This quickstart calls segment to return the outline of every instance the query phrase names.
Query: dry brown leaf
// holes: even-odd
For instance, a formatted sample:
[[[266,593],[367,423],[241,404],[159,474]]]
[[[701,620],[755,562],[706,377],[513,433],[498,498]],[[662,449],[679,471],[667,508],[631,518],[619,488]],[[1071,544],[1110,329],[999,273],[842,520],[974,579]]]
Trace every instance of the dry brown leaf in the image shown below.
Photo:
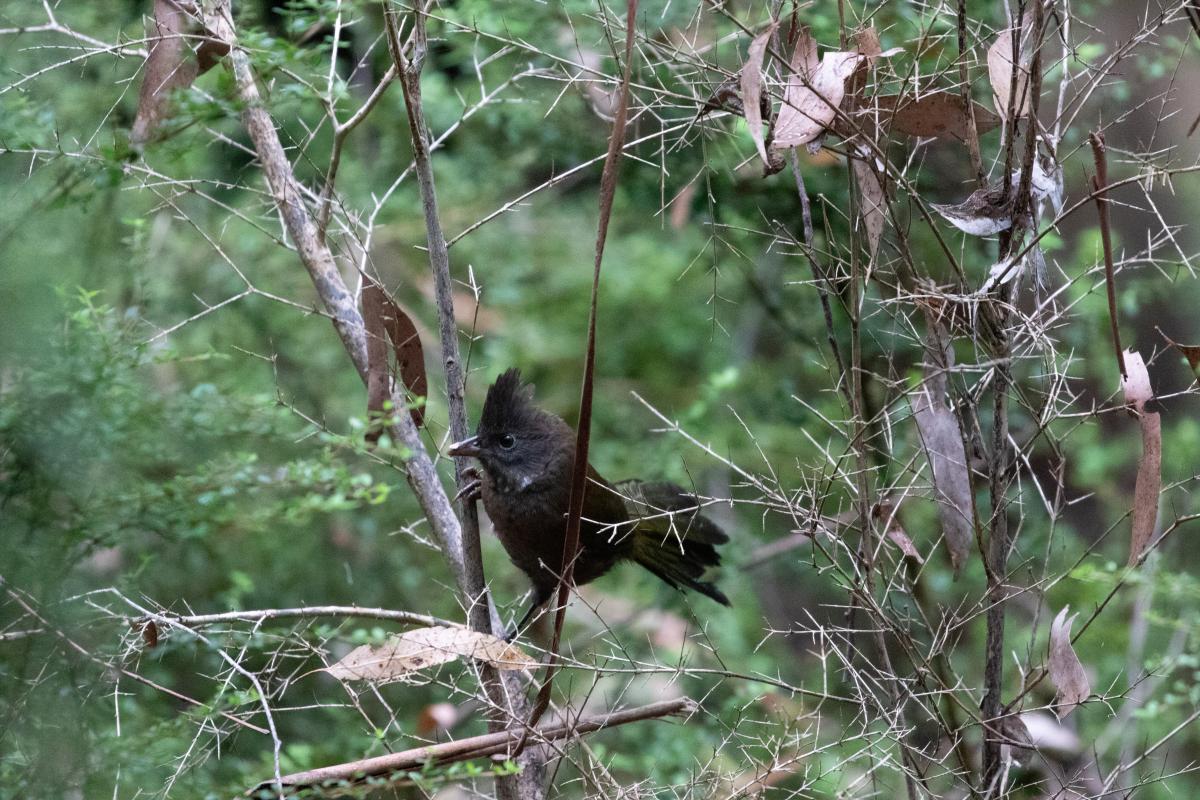
[[[354,649],[339,661],[323,670],[336,678],[344,680],[366,680],[383,682],[401,679],[415,671],[467,657],[484,661],[501,670],[519,670],[537,666],[537,662],[532,659],[521,649],[494,636],[456,627],[436,626],[416,629],[392,636],[382,645],[364,645]]]
[[[879,38],[877,32],[872,25],[858,31],[853,35],[856,50],[859,54],[873,60],[883,54]]]
[[[143,640],[148,648],[153,649],[159,644],[159,631],[156,623],[152,620],[147,620],[142,627],[141,631]]]
[[[886,535],[901,551],[905,556],[914,560],[919,564],[923,564],[924,560],[906,532],[901,525],[897,511],[891,503],[884,502],[876,505],[872,512],[874,516],[887,526]]]
[[[1161,480],[1162,435],[1160,413],[1146,411],[1146,404],[1154,397],[1145,363],[1137,351],[1126,350],[1123,356],[1127,375],[1121,381],[1126,403],[1132,405],[1138,413],[1142,438],[1142,453],[1139,459],[1134,491],[1134,502],[1132,511],[1131,544],[1128,565],[1135,565],[1150,543],[1156,526]]]
[[[1064,718],[1091,694],[1090,685],[1086,672],[1071,643],[1071,628],[1077,614],[1067,618],[1069,605],[1060,611],[1051,625],[1047,668],[1057,690],[1055,703],[1057,716]]]
[[[763,122],[761,108],[762,86],[762,67],[767,44],[779,23],[774,20],[765,30],[753,39],[749,47],[746,61],[741,70],[740,83],[743,107],[746,120],[757,150],[764,163],[769,164],[762,127]]]
[[[149,27],[148,36],[151,42],[144,68],[137,110],[130,134],[130,142],[136,146],[142,146],[154,136],[162,122],[169,115],[169,99],[172,91],[189,87],[198,75],[204,73],[218,62],[227,52],[228,46],[213,39],[203,39],[196,49],[195,59],[189,41],[189,34],[194,39],[198,27],[197,20],[186,12],[176,0],[155,0],[153,21]]]
[[[1159,329],[1160,335],[1186,359],[1196,376],[1200,378],[1200,345],[1184,345],[1169,338]]]
[[[933,137],[961,142],[967,142],[967,131],[964,111],[965,102],[960,94],[940,91],[914,98],[910,95],[888,95],[875,97],[879,109],[881,127],[887,128],[890,119],[891,130],[911,136],[922,137]],[[982,135],[998,127],[1000,123],[1000,118],[977,103],[972,103],[977,132]]]
[[[942,361],[945,368],[952,364],[952,356],[943,334],[931,333],[932,346],[927,351],[927,358],[932,362],[926,367],[924,380],[910,400],[921,440],[931,467],[933,487],[945,538],[956,578],[970,553],[974,539],[974,512],[967,458],[958,419],[945,402],[948,387],[945,370],[933,362]]]
[[[810,35],[806,31],[798,38],[792,61],[793,73],[789,79],[775,129],[774,144],[778,149],[796,147],[814,141],[833,121],[845,95],[847,81],[865,57],[856,52],[827,52],[813,68],[816,50]]]
[[[365,283],[362,294],[363,318],[367,336],[368,364],[368,416],[377,418],[384,410],[391,391],[388,346],[389,338],[396,355],[398,372],[402,383],[413,396],[425,397],[428,389],[421,341],[412,319],[404,313],[383,288],[369,278]],[[371,424],[365,438],[370,443],[377,442],[382,432],[379,424]],[[419,428],[423,423],[423,408],[414,407],[409,410],[415,423]]]
[[[670,203],[668,217],[670,225],[673,230],[682,230],[687,224],[690,216],[691,206],[699,188],[699,181],[694,180],[684,186]]]
[[[1007,116],[1011,92],[1013,91],[1012,29],[1001,32],[988,51],[987,58],[989,77],[994,93],[993,99],[998,113],[1002,118]],[[1023,117],[1029,115],[1031,99],[1029,95],[1029,67],[1024,62],[1025,56],[1023,47],[1017,68],[1017,79],[1013,101],[1016,117]]]
[[[879,177],[871,162],[875,160],[868,149],[860,147],[856,148],[858,157],[852,159],[852,168],[860,194],[859,212],[867,235],[870,256],[875,257],[887,217],[887,205],[885,192]]]

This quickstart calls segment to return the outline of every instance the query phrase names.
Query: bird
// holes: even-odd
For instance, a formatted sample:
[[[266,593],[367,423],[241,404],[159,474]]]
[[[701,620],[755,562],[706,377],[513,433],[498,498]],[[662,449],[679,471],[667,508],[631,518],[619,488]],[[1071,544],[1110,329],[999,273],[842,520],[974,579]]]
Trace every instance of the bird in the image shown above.
[[[562,561],[576,438],[573,430],[562,418],[535,405],[532,386],[522,383],[520,370],[512,368],[502,373],[488,389],[475,434],[448,447],[449,455],[477,458],[481,469],[472,468],[459,496],[481,500],[494,529],[512,562],[529,577],[533,592],[531,606],[506,639],[518,635],[557,589]],[[638,563],[673,588],[694,590],[727,607],[731,602],[715,584],[702,579],[707,569],[721,564],[717,547],[729,541],[725,531],[701,514],[699,498],[676,484],[665,481],[624,480],[610,484],[589,463],[580,532],[580,547],[572,575],[575,586],[590,583],[624,560]]]

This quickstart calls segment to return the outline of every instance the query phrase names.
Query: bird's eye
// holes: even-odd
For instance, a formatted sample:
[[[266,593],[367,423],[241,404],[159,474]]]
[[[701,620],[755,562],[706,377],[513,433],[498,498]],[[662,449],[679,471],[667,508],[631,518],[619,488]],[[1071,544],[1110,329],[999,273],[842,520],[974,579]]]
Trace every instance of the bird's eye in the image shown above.
[[[503,434],[498,438],[498,443],[501,448],[507,450],[511,449],[515,444],[515,438],[510,434]]]

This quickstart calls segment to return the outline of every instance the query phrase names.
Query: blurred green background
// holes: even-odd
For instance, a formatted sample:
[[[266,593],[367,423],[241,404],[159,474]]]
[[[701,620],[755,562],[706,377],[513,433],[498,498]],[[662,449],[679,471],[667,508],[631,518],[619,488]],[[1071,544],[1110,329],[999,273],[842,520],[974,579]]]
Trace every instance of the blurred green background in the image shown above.
[[[133,158],[127,140],[137,101],[139,58],[99,54],[77,59],[79,42],[51,33],[4,34],[0,45],[0,575],[83,649],[222,710],[259,702],[214,651],[216,641],[288,688],[279,702],[285,771],[414,746],[430,703],[466,701],[470,676],[381,689],[395,716],[367,691],[358,711],[299,641],[337,653],[392,628],[355,622],[211,630],[209,643],[174,634],[148,650],[112,613],[134,613],[107,588],[146,605],[201,612],[337,603],[405,609],[461,620],[451,581],[391,451],[370,456],[361,445],[366,396],[327,319],[303,311],[317,300],[297,256],[282,245],[224,67],[216,67],[178,97],[164,137]],[[762,179],[744,123],[731,117],[690,125],[711,88],[740,64],[747,41],[728,18],[684,3],[644,2],[638,24],[649,43],[635,70],[639,102],[654,107],[631,125],[629,138],[650,137],[624,164],[603,266],[592,461],[608,478],[663,477],[734,502],[712,512],[732,533],[720,582],[734,609],[680,596],[637,568],[622,568],[585,591],[613,632],[578,605],[567,632],[577,657],[616,651],[648,663],[715,668],[848,693],[840,666],[821,663],[801,626],[844,623],[845,592],[811,543],[762,560],[756,552],[798,525],[735,473],[663,427],[632,393],[803,507],[819,492],[829,516],[851,507],[822,450],[844,457],[844,409],[808,264],[783,236],[799,235],[800,208],[790,175]],[[227,797],[271,774],[270,740],[244,730],[214,734],[201,713],[82,657],[4,596],[0,607],[0,793],[14,797]],[[451,237],[545,180],[604,152],[609,128],[571,79],[582,48],[615,73],[594,2],[508,4],[463,0],[439,6],[424,83],[426,112],[435,137],[506,79],[514,83],[461,124],[433,158],[444,225]],[[1093,272],[1065,290],[1071,310],[1048,331],[1047,349],[1018,365],[1017,378],[1034,396],[1047,391],[1046,374],[1062,373],[1074,413],[1032,446],[1020,494],[1016,581],[1048,592],[1045,609],[1024,594],[1009,613],[1009,647],[1023,659],[1044,652],[1046,608],[1095,609],[1121,576],[1139,442],[1136,423],[1121,413],[1085,414],[1116,391],[1103,285]],[[546,407],[573,419],[582,365],[600,164],[593,165],[489,222],[452,246],[473,417],[492,377],[520,365]],[[819,745],[861,725],[827,706],[821,731],[804,719],[815,705],[767,683],[671,673],[602,678],[591,701],[639,702],[679,693],[703,699],[705,713],[682,725],[641,724],[593,737],[593,754],[620,781],[663,796],[723,796],[772,755]],[[1154,742],[1200,706],[1200,584],[1186,526],[1119,593],[1077,646],[1097,691],[1118,693],[1145,668],[1163,673],[1130,721],[1102,702],[1077,710],[1068,724],[1109,769],[1125,741]],[[261,2],[238,4],[238,23],[301,181],[317,187],[329,155],[330,129],[304,80],[325,87],[338,5],[347,20],[334,93],[343,120],[388,68],[376,3]],[[1141,153],[1179,145],[1160,160],[1195,161],[1194,96],[1178,90],[1200,78],[1191,32],[1174,23],[1090,102],[1061,142],[1070,204],[1086,194],[1088,127],[1128,110],[1108,132],[1114,177],[1132,174]],[[1155,325],[1179,341],[1200,341],[1193,264],[1197,183],[1183,175],[1148,201],[1135,185],[1118,191],[1117,248],[1131,256],[1158,239],[1120,273],[1120,308],[1127,345],[1149,356],[1165,347]],[[419,195],[410,175],[379,208],[368,262],[420,325],[432,384],[426,440],[431,452],[445,444],[446,417]],[[919,450],[900,392],[917,380],[922,351],[885,292],[870,285],[861,338],[869,404],[894,409],[872,445],[893,458],[871,476],[886,487]],[[345,210],[365,215],[411,161],[402,95],[395,85],[347,143],[338,183]],[[1196,512],[1197,401],[1187,363],[1166,350],[1150,366],[1164,422],[1164,522]],[[932,502],[909,501],[901,518],[926,559],[919,598],[899,588],[886,601],[919,641],[927,637],[910,612],[918,602],[937,612],[979,599],[985,581],[978,557],[953,581]],[[779,796],[899,796],[897,776],[870,772],[892,747],[886,739],[825,749],[772,786]],[[930,35],[918,61],[908,52],[896,64],[933,76],[954,62],[953,16],[890,2],[872,9],[885,49]],[[817,246],[830,263],[848,254],[848,181],[844,163],[826,153],[801,159],[817,220]],[[1085,208],[1046,240],[1050,292],[1095,267],[1100,249],[1094,212]],[[56,6],[62,24],[106,42],[141,38],[148,4],[114,1]],[[909,175],[930,202],[955,202],[968,192],[969,159],[957,144],[930,143]],[[1101,61],[1135,26],[1138,9],[1089,1],[1073,11],[1104,25],[1080,33],[1076,72]],[[486,575],[506,619],[518,612],[525,583],[491,535],[484,535]],[[983,619],[954,633],[953,666],[970,690],[982,683]],[[969,274],[981,281],[995,249],[941,227]],[[905,233],[933,279],[949,275],[927,226],[915,221]],[[1200,744],[1192,725],[1144,775],[1184,768]],[[1069,504],[1052,528],[1038,492],[1061,466]],[[837,5],[823,2],[803,11],[823,45],[837,43]],[[23,0],[0,9],[0,29],[44,24],[41,4]],[[1145,797],[1189,796],[1200,784],[1187,774],[1145,787]],[[767,19],[764,4],[725,3],[730,14],[752,26]],[[693,60],[663,56],[693,34],[711,45]],[[593,675],[567,672],[561,695],[583,700]],[[399,794],[425,797],[462,778],[461,771]],[[835,324],[844,353],[851,339],[843,304],[834,298]],[[1021,444],[1033,438],[1033,420],[1015,412],[1012,433]],[[566,796],[587,794],[567,765],[557,782]],[[970,3],[973,20],[999,26],[993,4]],[[246,289],[234,263],[261,293],[209,310]],[[484,729],[477,714],[454,729],[456,737]],[[987,97],[985,69],[974,67],[976,96]],[[1047,77],[1046,106],[1057,92],[1057,61]],[[339,253],[356,256],[348,236],[333,235]],[[1021,685],[1009,660],[1005,698]],[[964,342],[959,361],[986,360]]]

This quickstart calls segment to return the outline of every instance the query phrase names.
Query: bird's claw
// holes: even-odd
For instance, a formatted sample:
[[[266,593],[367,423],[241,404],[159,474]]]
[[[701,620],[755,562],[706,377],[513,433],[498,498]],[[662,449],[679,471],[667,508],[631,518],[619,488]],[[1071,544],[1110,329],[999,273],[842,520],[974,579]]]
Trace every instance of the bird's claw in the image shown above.
[[[482,492],[482,480],[479,472],[476,468],[473,467],[463,470],[462,475],[466,482],[462,486],[454,498],[454,503],[462,500],[466,502],[473,502],[479,500]]]

